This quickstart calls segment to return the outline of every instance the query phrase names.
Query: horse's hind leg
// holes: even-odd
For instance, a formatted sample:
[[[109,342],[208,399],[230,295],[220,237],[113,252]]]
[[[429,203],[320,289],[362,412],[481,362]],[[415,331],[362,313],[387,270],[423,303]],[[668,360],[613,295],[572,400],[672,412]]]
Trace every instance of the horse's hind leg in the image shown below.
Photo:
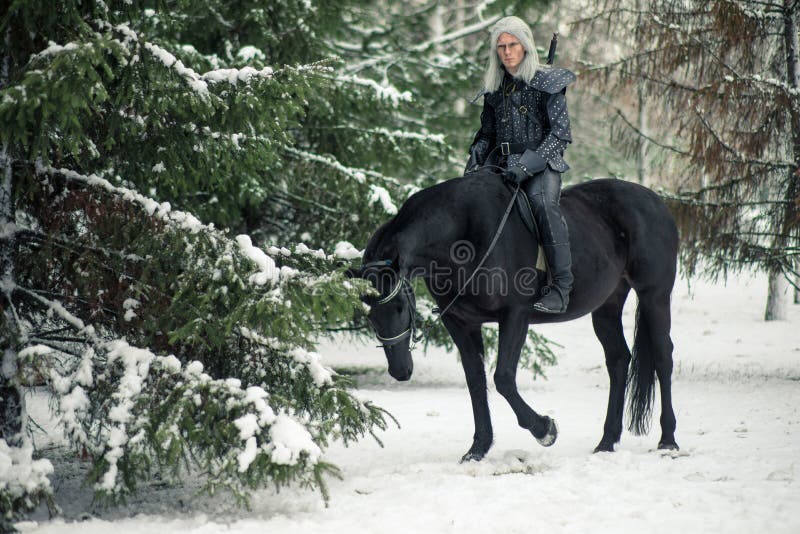
[[[549,417],[539,415],[527,405],[518,392],[516,382],[516,374],[521,350],[526,338],[528,327],[528,314],[527,309],[523,308],[507,312],[499,322],[499,345],[497,365],[494,378],[497,391],[507,400],[515,413],[520,426],[530,431],[542,446],[550,446],[555,442],[557,435],[557,428],[554,421]]]
[[[493,439],[493,434],[487,397],[487,383],[483,359],[484,355],[484,348],[480,325],[467,325],[451,316],[447,315],[442,317],[443,322],[459,350],[462,364],[464,370],[472,405],[475,428],[472,445],[468,451],[462,458],[462,462],[473,460],[478,461],[482,459],[491,447]]]
[[[592,313],[592,320],[595,333],[604,349],[606,365],[610,383],[607,412],[604,427],[603,437],[594,452],[606,451],[613,452],[615,443],[619,442],[621,435],[626,386],[631,353],[625,339],[621,320],[623,308],[631,286],[626,281],[622,280],[619,285],[605,303]]]
[[[638,345],[645,345],[641,348],[650,352],[655,368],[655,372],[659,382],[661,407],[660,425],[662,429],[662,434],[658,445],[658,449],[679,449],[675,439],[676,419],[672,405],[671,378],[673,367],[673,345],[670,335],[671,324],[670,305],[670,290],[639,291],[638,329],[643,339],[640,344],[637,339],[634,343],[634,353],[640,352]],[[645,355],[634,355],[640,357],[648,357]]]

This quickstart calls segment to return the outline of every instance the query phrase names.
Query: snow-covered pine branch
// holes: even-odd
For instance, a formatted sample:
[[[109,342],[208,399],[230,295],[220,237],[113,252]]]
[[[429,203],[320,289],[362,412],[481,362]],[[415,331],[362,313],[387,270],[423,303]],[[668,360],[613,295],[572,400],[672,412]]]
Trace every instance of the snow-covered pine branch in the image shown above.
[[[72,443],[89,451],[99,463],[94,473],[98,490],[110,496],[132,492],[134,481],[146,476],[154,458],[162,465],[176,465],[188,457],[196,459],[192,466],[213,475],[208,478],[209,488],[224,487],[246,501],[245,489],[270,480],[279,485],[295,479],[313,485],[319,474],[315,466],[321,449],[331,438],[352,439],[368,431],[373,425],[384,426],[381,411],[352,397],[336,386],[330,370],[321,365],[318,355],[292,343],[267,338],[242,325],[233,333],[238,347],[247,342],[251,372],[238,373],[252,383],[259,383],[258,376],[278,394],[277,400],[270,400],[260,385],[241,389],[241,379],[214,379],[203,371],[203,363],[189,361],[184,365],[174,356],[158,356],[148,349],[134,347],[122,339],[110,338],[69,311],[63,304],[18,285],[5,291],[39,304],[51,321],[61,322],[72,329],[77,337],[69,345],[82,354],[76,359],[73,351],[60,351],[52,345],[45,351],[31,347],[19,351],[19,364],[36,363],[40,372],[42,355],[53,363],[48,370],[64,430]],[[182,223],[190,217],[154,206],[152,201],[132,191],[117,188],[98,178],[61,172],[69,178],[117,195],[168,222],[175,230],[196,236],[213,233],[217,244],[225,241],[225,236],[198,221],[187,228]],[[248,236],[240,236],[226,247],[224,255],[239,254],[257,268],[248,278],[256,285],[264,285],[259,276],[269,272],[268,255],[250,244]],[[230,426],[226,441],[216,442],[196,433],[192,428],[207,411],[214,420],[202,421],[201,428]],[[306,283],[316,285],[341,282],[327,275],[307,278]],[[296,399],[287,392],[304,382],[306,399]],[[241,426],[250,419],[260,422],[257,427]],[[103,411],[89,409],[98,402],[106,405]],[[215,269],[214,275],[224,282],[224,274]],[[198,399],[203,399],[204,411],[198,412]],[[326,424],[312,423],[324,414]],[[340,420],[337,414],[348,412],[347,420]],[[360,417],[352,418],[353,405]],[[258,473],[247,471],[252,464]],[[324,252],[316,260],[326,260]],[[53,169],[39,168],[49,174]]]
[[[306,484],[318,484],[320,472],[316,461],[323,446],[333,439],[351,440],[385,425],[382,411],[351,396],[308,346],[304,331],[309,331],[317,313],[310,308],[321,293],[348,315],[361,290],[335,274],[336,260],[361,257],[351,244],[342,241],[331,254],[298,244],[291,253],[287,247],[270,247],[267,252],[253,245],[249,236],[242,234],[233,238],[189,213],[175,210],[130,188],[117,186],[100,177],[38,163],[32,169],[48,191],[65,190],[56,198],[67,199],[71,193],[96,199],[118,215],[124,227],[128,212],[160,222],[150,238],[171,255],[171,263],[180,275],[174,282],[162,284],[141,278],[135,270],[124,276],[133,282],[118,313],[132,326],[159,312],[155,306],[174,287],[167,303],[190,311],[184,324],[171,332],[171,345],[180,351],[181,359],[134,346],[115,335],[113,320],[95,328],[70,310],[77,303],[66,304],[21,285],[8,283],[3,292],[47,319],[48,329],[57,322],[73,330],[71,338],[62,333],[56,341],[36,334],[37,324],[32,322],[30,341],[17,352],[18,363],[45,375],[54,392],[63,428],[72,444],[89,452],[98,462],[92,475],[98,490],[110,496],[132,492],[136,481],[148,476],[151,464],[174,465],[194,457],[193,469],[214,474],[208,480],[209,488],[224,487],[246,500],[246,487],[299,480]],[[236,380],[202,373],[203,363],[190,361],[194,351],[205,359],[241,360],[235,367]],[[126,252],[94,247],[91,253],[123,263],[134,257],[133,265],[146,266],[151,255],[131,244]],[[229,425],[228,441],[216,442],[190,428],[202,416],[201,429]],[[79,240],[93,242],[91,212],[81,216]],[[260,428],[241,426],[255,417],[262,422]],[[255,395],[267,387],[275,396]],[[13,225],[11,234],[30,231]],[[134,329],[127,334],[147,340]],[[170,279],[175,275],[164,271],[159,277]],[[198,410],[197,399],[203,399],[204,410]],[[221,316],[208,315],[213,306]],[[105,410],[92,409],[100,402]],[[265,405],[273,415],[265,417]],[[252,385],[242,390],[242,381]]]

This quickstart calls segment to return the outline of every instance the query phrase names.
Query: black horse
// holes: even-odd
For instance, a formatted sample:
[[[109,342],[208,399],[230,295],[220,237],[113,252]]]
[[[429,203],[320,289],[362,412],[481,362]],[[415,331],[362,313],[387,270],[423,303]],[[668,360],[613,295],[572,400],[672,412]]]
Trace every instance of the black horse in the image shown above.
[[[675,278],[678,235],[672,215],[654,192],[637,184],[613,179],[598,179],[563,189],[561,206],[569,228],[575,281],[567,312],[561,316],[532,312],[532,303],[540,287],[546,283],[543,272],[534,270],[538,254],[535,239],[517,214],[512,214],[478,274],[465,284],[490,246],[513,194],[497,174],[481,172],[450,180],[415,193],[404,204],[397,215],[377,230],[365,249],[362,267],[354,274],[371,280],[379,296],[364,299],[371,307],[368,317],[384,347],[390,375],[401,382],[411,378],[413,364],[409,345],[414,333],[414,296],[408,279],[423,276],[429,291],[441,309],[447,309],[440,318],[458,348],[472,402],[475,430],[472,446],[461,460],[481,460],[492,445],[493,435],[488,406],[481,323],[499,322],[499,349],[494,381],[498,392],[508,400],[521,427],[528,429],[541,444],[548,447],[556,440],[557,428],[551,418],[537,414],[521,397],[516,386],[517,366],[529,324],[568,321],[592,312],[594,330],[603,347],[611,386],[603,435],[595,451],[613,451],[621,436],[626,389],[629,385],[629,429],[637,435],[649,431],[655,380],[658,375],[662,405],[660,449],[678,449],[674,436],[676,424],[671,397],[672,356],[670,298]],[[624,338],[621,315],[631,287],[637,292],[636,328],[632,354]]]

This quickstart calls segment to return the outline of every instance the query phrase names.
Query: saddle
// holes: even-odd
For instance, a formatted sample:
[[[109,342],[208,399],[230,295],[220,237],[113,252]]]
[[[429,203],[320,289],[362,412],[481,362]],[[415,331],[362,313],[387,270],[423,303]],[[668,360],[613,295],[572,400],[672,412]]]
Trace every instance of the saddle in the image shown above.
[[[534,218],[532,209],[528,197],[520,188],[516,194],[516,206],[524,224],[536,239],[538,244],[537,260],[535,268],[549,274],[549,270],[546,261],[545,255],[542,247],[537,225]],[[506,182],[506,185],[513,194],[514,190],[510,184]]]

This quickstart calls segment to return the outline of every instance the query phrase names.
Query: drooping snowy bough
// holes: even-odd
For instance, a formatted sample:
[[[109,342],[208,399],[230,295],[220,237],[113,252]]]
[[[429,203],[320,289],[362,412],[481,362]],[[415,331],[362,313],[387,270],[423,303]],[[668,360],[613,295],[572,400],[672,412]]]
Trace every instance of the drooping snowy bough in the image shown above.
[[[90,477],[100,495],[112,497],[126,494],[154,473],[177,476],[186,469],[206,473],[207,490],[227,489],[246,502],[247,490],[270,482],[280,485],[293,481],[322,486],[322,473],[336,469],[321,461],[322,448],[333,439],[351,440],[385,426],[383,410],[348,394],[341,379],[321,364],[319,355],[307,349],[308,324],[325,319],[314,306],[321,294],[336,307],[350,311],[360,291],[337,274],[311,274],[311,265],[319,272],[335,272],[333,254],[280,254],[280,264],[243,234],[233,239],[185,213],[173,210],[129,189],[117,187],[100,178],[39,165],[36,173],[44,186],[73,201],[100,201],[124,231],[127,223],[150,225],[144,239],[131,241],[117,250],[82,250],[77,263],[103,261],[118,284],[89,279],[77,295],[95,294],[99,305],[128,308],[112,322],[98,310],[98,324],[93,326],[68,310],[79,298],[54,299],[47,291],[26,287],[24,279],[4,290],[20,318],[21,333],[17,364],[20,376],[39,376],[54,392],[57,415],[71,444],[89,453],[96,463]],[[169,262],[154,265],[153,248],[169,251]],[[79,217],[88,229],[95,221],[83,214]],[[339,248],[347,254],[353,248],[344,244]]]

